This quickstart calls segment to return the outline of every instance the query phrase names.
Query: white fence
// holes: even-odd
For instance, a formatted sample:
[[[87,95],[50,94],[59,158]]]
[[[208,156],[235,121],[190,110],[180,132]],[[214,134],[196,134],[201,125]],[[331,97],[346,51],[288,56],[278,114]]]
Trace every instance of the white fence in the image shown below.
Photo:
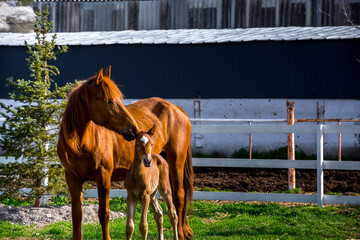
[[[317,169],[317,195],[295,194],[261,193],[225,192],[212,192],[194,191],[194,200],[224,200],[247,201],[282,202],[316,203],[320,206],[327,204],[360,204],[360,197],[356,196],[337,196],[324,194],[324,170],[360,170],[360,161],[328,161],[324,160],[323,145],[324,134],[349,134],[360,133],[360,126],[354,125],[290,125],[270,124],[260,125],[192,125],[192,133],[206,133],[219,134],[228,133],[237,134],[250,133],[254,134],[293,133],[301,134],[302,133],[313,133],[317,135],[317,160],[298,160],[294,161],[274,159],[251,159],[207,158],[193,158],[193,165],[197,167],[228,167],[251,168],[284,168],[307,169]],[[110,197],[127,196],[126,190],[111,190]],[[84,192],[84,197],[97,197],[97,190],[92,189]],[[1,158],[0,162],[5,162]]]

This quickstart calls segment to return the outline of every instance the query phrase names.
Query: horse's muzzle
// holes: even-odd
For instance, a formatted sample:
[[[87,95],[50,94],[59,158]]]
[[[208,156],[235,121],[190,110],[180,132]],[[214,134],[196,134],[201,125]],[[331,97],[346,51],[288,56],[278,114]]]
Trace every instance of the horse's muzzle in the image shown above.
[[[150,167],[152,163],[152,158],[143,157],[145,158],[143,158],[143,162],[145,166],[146,167]]]
[[[122,134],[123,138],[127,141],[131,141],[135,139],[135,136],[132,131],[123,131]]]

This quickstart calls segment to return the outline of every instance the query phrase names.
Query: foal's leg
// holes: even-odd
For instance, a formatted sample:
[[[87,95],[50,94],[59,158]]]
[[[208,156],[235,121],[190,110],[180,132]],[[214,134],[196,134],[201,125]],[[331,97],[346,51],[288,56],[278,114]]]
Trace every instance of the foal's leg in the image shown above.
[[[73,240],[81,240],[82,238],[82,231],[81,227],[82,219],[82,188],[83,182],[77,179],[70,173],[66,171],[65,174],[67,185],[68,185],[71,196],[72,206],[72,213],[73,235]]]
[[[127,201],[127,215],[126,234],[126,239],[129,240],[130,240],[134,232],[134,218],[136,210],[137,201],[135,197],[134,197],[130,194],[128,194]]]
[[[144,195],[142,199],[141,200],[141,218],[139,226],[140,232],[141,232],[142,240],[146,240],[147,238],[148,231],[147,214],[150,201],[150,195]]]
[[[101,166],[100,165],[99,170],[97,177],[98,194],[99,200],[99,209],[98,213],[99,219],[102,229],[103,240],[110,240],[109,229],[109,222],[110,218],[109,207],[109,197],[110,193],[111,177],[112,172],[108,170]]]
[[[150,205],[154,212],[154,218],[156,222],[158,231],[158,238],[159,240],[163,240],[163,215],[162,210],[160,206],[156,197],[157,190],[151,195],[150,204]]]

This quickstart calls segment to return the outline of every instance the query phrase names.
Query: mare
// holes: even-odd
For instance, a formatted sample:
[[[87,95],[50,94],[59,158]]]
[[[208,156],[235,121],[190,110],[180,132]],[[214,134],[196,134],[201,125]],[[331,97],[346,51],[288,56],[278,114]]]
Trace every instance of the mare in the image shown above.
[[[147,132],[141,132],[136,136],[135,153],[135,157],[125,181],[125,186],[127,190],[127,214],[126,235],[126,239],[130,240],[134,231],[134,214],[135,216],[137,202],[139,201],[141,205],[141,218],[139,226],[141,234],[143,240],[147,239],[148,228],[147,219],[147,215],[149,203],[154,212],[154,216],[157,226],[159,240],[163,240],[163,213],[157,199],[157,190],[163,198],[167,206],[168,214],[173,230],[175,240],[178,240],[177,226],[178,218],[176,214],[176,210],[173,204],[171,190],[169,175],[169,167],[165,159],[161,156],[157,154],[152,154],[151,151],[153,144],[151,137],[154,131],[154,127]]]
[[[170,179],[174,204],[178,217],[178,231],[179,239],[191,239],[193,234],[187,220],[187,206],[191,201],[193,190],[193,174],[190,144],[191,125],[188,116],[178,107],[161,98],[152,98],[139,101],[125,107],[122,102],[123,95],[114,82],[110,79],[111,69],[110,65],[103,74],[102,68],[97,74],[75,88],[69,93],[67,106],[64,112],[60,126],[58,146],[57,152],[61,162],[65,169],[65,175],[72,202],[73,240],[82,240],[81,224],[82,220],[82,185],[87,180],[96,181],[98,190],[99,204],[99,219],[102,229],[102,240],[109,240],[109,198],[111,181],[120,181],[124,180],[134,158],[135,148],[134,138],[140,129],[149,129],[155,124],[156,130],[152,138],[154,144],[152,149],[154,154],[165,151],[170,170]]]

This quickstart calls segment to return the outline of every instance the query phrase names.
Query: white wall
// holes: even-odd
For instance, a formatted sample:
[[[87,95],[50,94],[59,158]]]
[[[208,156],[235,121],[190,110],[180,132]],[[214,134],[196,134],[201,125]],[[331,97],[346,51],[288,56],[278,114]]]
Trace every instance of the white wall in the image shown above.
[[[167,99],[171,102],[183,108],[190,118],[251,119],[286,119],[287,115],[286,104],[286,99]],[[306,100],[296,99],[291,101],[295,101],[295,119],[303,119],[308,118],[312,119],[321,118],[325,119],[334,118],[360,118],[360,100]],[[192,136],[192,148],[193,152],[209,153],[216,151],[229,157],[235,151],[241,148],[248,149],[249,143],[249,138],[248,134],[197,134]],[[267,151],[287,145],[287,138],[286,134],[252,134],[253,147],[253,151]],[[350,155],[360,159],[360,134],[342,134],[342,156]],[[296,134],[295,137],[296,150],[302,150],[309,154],[316,154],[315,134]],[[338,138],[337,134],[325,134],[324,149],[325,156],[337,156],[338,148]],[[138,99],[125,99],[125,105],[130,104]],[[10,100],[4,99],[0,99],[0,101],[9,104],[15,104]],[[360,123],[342,123],[345,124],[360,124]],[[311,124],[309,123],[294,123],[297,124]],[[336,123],[327,123],[330,124],[338,124]]]
[[[167,99],[171,102],[181,107],[186,111],[190,118],[218,118],[241,119],[286,119],[287,115],[286,104],[286,99]],[[318,118],[322,119],[337,118],[360,118],[360,100],[309,100],[295,99],[297,100],[290,100],[295,102],[295,119],[303,119],[307,118],[314,119]],[[215,151],[222,153],[229,156],[236,150],[243,148],[248,149],[249,143],[249,138],[248,134],[206,134],[200,135],[198,134],[192,138],[192,146],[193,152],[211,153]],[[286,134],[252,134],[253,150],[263,152],[287,145],[287,138]],[[360,159],[360,135],[356,134],[342,134],[342,156],[352,155]],[[295,139],[296,149],[301,150],[309,154],[316,154],[315,138],[315,134],[296,134]],[[325,143],[324,148],[325,156],[331,156],[336,157],[338,152],[338,134],[329,134],[325,136]],[[128,104],[136,100],[128,99],[124,104]],[[298,124],[317,124],[315,123],[295,123]],[[354,123],[341,123],[344,124],[356,124]],[[336,123],[326,123],[329,124],[338,124]]]

